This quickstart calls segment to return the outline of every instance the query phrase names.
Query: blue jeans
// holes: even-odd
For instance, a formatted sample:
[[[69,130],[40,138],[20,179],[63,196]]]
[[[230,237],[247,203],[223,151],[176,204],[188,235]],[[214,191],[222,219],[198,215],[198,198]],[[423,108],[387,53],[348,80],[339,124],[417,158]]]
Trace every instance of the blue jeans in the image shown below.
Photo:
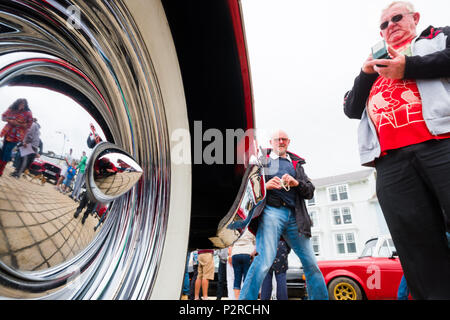
[[[227,278],[226,269],[227,262],[225,262],[219,261],[218,274],[217,292],[216,297],[217,300],[221,300],[223,296],[226,285]]]
[[[275,274],[276,281],[277,285],[276,294],[277,300],[288,300],[286,272],[282,272],[284,273]],[[266,276],[263,282],[261,290],[261,300],[270,300],[272,292],[272,280],[274,272],[269,271]]]
[[[1,150],[1,155],[0,160],[7,162],[9,162],[10,161],[12,156],[11,156],[13,148],[19,143],[17,142],[11,142],[4,140],[3,142],[3,146]]]
[[[246,276],[239,298],[241,300],[256,300],[258,297],[259,290],[266,275],[272,265],[276,255],[278,243],[281,235],[287,243],[301,260],[308,286],[308,292],[310,300],[328,300],[328,291],[322,274],[318,266],[309,238],[299,234],[294,214],[291,210],[285,207],[276,208],[266,205],[260,219],[256,237],[256,247],[258,254],[255,258]]]
[[[447,242],[448,242],[448,246],[450,249],[450,232],[446,232]]]
[[[75,182],[73,191],[72,192],[71,197],[75,199],[79,199],[79,197],[81,190],[82,185],[85,183],[85,173],[78,172]]]
[[[189,295],[190,287],[189,275],[188,268],[190,254],[188,254],[187,257],[185,265],[185,274],[183,282],[182,293],[184,295]],[[106,215],[104,214],[103,214],[102,218]]]
[[[397,300],[408,300],[409,295],[410,293],[407,285],[405,276],[403,274],[403,276],[399,285],[397,295]]]
[[[237,254],[232,256],[232,263],[234,271],[234,285],[233,289],[240,290],[241,288],[241,284],[242,280],[245,280],[248,271],[251,263],[251,256],[248,254]]]

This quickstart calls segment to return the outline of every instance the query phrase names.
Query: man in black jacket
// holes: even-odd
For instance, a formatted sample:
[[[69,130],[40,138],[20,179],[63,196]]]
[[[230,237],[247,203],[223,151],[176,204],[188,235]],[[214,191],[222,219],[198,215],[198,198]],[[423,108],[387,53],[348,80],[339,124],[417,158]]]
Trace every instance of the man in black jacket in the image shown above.
[[[450,218],[450,81],[450,27],[436,28],[431,26],[419,35],[415,30],[421,16],[409,2],[398,1],[391,4],[381,12],[380,33],[388,45],[389,59],[375,59],[371,56],[365,61],[351,91],[346,94],[343,110],[348,117],[361,119],[358,134],[361,164],[376,166],[377,172],[377,196],[398,253],[407,282],[414,299],[450,299],[450,251],[447,245],[445,218]]]
[[[278,241],[282,235],[288,244],[301,260],[308,286],[308,294],[311,299],[328,299],[328,294],[322,273],[319,268],[310,242],[311,232],[311,221],[306,209],[305,200],[313,197],[315,188],[305,173],[302,166],[306,161],[292,153],[287,151],[290,141],[287,134],[283,131],[279,130],[272,135],[270,142],[273,149],[268,150],[267,158],[262,160],[267,163],[265,170],[267,195],[265,201],[256,209],[264,211],[260,214],[255,213],[259,220],[256,235],[256,246],[257,254],[246,276],[240,295],[239,300],[256,300],[262,283],[276,256]]]

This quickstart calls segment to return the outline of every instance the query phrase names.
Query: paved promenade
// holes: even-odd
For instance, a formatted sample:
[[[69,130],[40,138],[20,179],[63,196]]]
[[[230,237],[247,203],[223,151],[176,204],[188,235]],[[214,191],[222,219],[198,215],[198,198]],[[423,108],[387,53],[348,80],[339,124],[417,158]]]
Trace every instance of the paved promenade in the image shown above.
[[[36,179],[32,181],[30,177],[13,178],[9,174],[14,170],[9,162],[0,181],[0,260],[9,266],[19,270],[28,271],[45,269],[59,264],[73,257],[85,248],[95,237],[94,227],[99,220],[90,214],[84,225],[80,224],[83,212],[76,220],[73,215],[79,203],[56,190],[54,185],[47,182],[43,185]]]

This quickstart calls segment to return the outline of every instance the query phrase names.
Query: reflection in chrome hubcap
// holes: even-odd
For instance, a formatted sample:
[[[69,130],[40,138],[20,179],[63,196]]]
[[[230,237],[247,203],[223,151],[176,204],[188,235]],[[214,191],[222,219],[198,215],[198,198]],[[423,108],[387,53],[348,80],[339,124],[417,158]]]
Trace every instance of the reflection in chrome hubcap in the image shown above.
[[[103,139],[114,143],[141,164],[145,164],[140,182],[128,193],[109,204],[107,218],[100,229],[93,230],[101,216],[74,217],[78,204],[57,190],[48,181],[51,169],[43,169],[42,174],[29,174],[18,179],[8,176],[13,171],[10,162],[0,180],[0,296],[16,298],[90,299],[101,298],[139,299],[149,296],[164,242],[168,208],[170,167],[168,132],[163,103],[149,55],[126,7],[121,1],[79,1],[51,0],[38,3],[31,1],[3,1],[0,5],[0,91],[8,95],[18,88],[26,88],[19,93],[26,99],[32,90],[49,91],[70,98],[82,112],[90,115],[91,120],[80,121],[55,100],[46,101],[48,114],[41,114],[39,120],[45,152],[52,151],[56,158],[68,152],[68,147],[79,140],[85,150],[90,121],[94,122],[103,133]],[[44,134],[54,123],[67,118],[71,121],[71,128],[62,128],[50,138]],[[126,189],[116,189],[115,194],[103,189],[105,195],[115,197],[124,193]],[[136,181],[140,178],[129,170],[126,175]],[[0,105],[1,114],[8,108],[9,105]],[[81,147],[74,151],[81,153]],[[142,247],[138,243],[149,244]]]

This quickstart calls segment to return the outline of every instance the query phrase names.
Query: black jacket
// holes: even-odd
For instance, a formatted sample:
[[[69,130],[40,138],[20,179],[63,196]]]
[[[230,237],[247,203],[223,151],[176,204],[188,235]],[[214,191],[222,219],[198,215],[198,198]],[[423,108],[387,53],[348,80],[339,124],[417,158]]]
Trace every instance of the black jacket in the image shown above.
[[[315,188],[311,181],[306,174],[302,166],[306,161],[302,158],[288,151],[288,153],[293,163],[296,173],[295,178],[299,183],[298,187],[293,187],[296,191],[295,212],[295,216],[299,233],[307,237],[311,237],[311,230],[312,222],[309,216],[304,199],[313,199]],[[264,208],[266,204],[266,197],[263,201],[255,210],[254,216],[257,217],[250,222],[249,228],[256,233],[259,218],[263,213]],[[264,156],[260,159],[263,164],[267,166],[267,159],[269,156],[272,149],[263,150]]]

